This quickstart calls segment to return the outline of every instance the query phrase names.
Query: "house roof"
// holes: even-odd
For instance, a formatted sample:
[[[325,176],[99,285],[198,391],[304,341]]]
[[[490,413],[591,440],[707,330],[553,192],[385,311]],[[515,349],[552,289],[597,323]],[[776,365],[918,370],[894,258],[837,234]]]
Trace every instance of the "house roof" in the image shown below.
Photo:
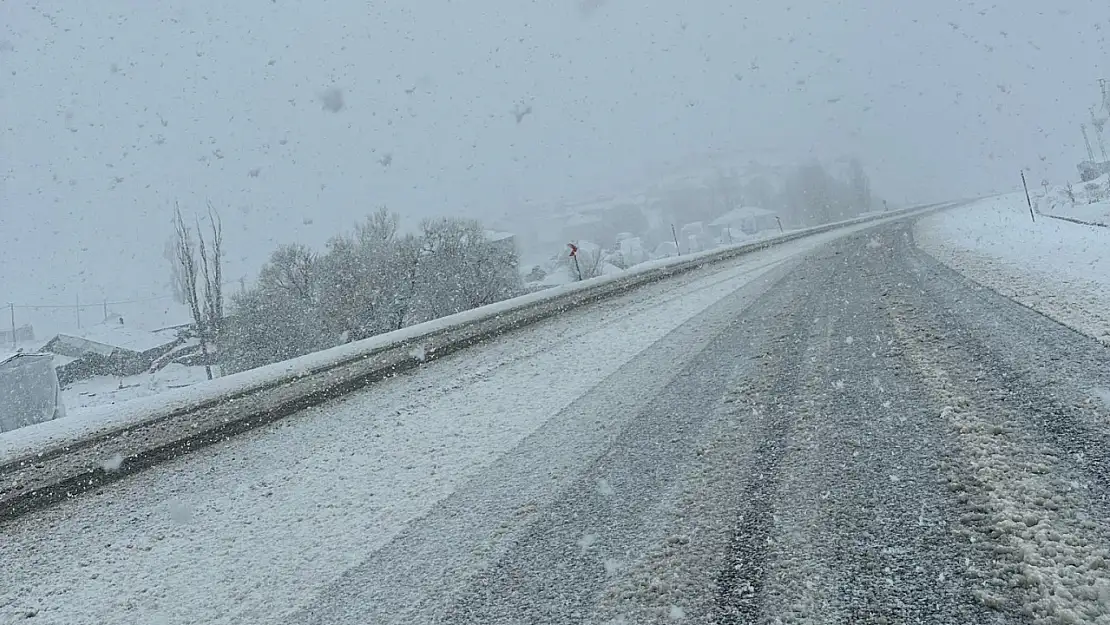
[[[52,357],[53,355],[48,353],[32,352],[15,352],[5,351],[0,353],[0,365],[19,358],[29,357],[35,359],[46,357]]]
[[[710,222],[711,226],[722,226],[731,224],[748,219],[761,217],[774,216],[775,212],[761,208],[752,206],[746,206],[733,209]]]
[[[515,236],[513,233],[506,232],[492,231],[486,231],[487,238],[491,241],[497,241],[509,239]]]
[[[110,355],[115,349],[120,349],[140,353],[168,345],[176,341],[176,337],[167,335],[167,333],[156,333],[107,323],[91,327],[79,333],[67,334],[58,334],[54,340],[59,340],[67,344],[79,347],[80,351],[89,351],[106,356]]]

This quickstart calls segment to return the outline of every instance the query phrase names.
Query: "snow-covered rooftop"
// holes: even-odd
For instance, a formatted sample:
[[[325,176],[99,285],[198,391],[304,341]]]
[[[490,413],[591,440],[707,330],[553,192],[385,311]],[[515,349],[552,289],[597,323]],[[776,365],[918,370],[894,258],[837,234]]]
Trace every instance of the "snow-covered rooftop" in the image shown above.
[[[710,222],[711,226],[723,226],[747,219],[775,215],[774,211],[752,206],[744,206],[731,210]]]
[[[145,352],[172,343],[176,338],[164,332],[157,333],[133,328],[108,322],[72,333],[60,333],[58,337],[72,337],[95,343],[137,352]]]

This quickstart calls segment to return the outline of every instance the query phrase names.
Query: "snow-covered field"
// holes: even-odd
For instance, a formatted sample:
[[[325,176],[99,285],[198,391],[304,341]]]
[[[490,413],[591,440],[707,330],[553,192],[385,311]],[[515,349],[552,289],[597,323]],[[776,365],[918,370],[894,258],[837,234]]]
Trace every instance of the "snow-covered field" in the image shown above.
[[[1087,222],[1105,224],[1110,228],[1110,175],[1105,175],[1086,183],[1076,183],[1069,186],[1048,187],[1047,193],[1039,193],[1035,199],[1037,209],[1043,214],[1081,220]]]
[[[84,409],[99,406],[115,404],[135,399],[159,394],[173,389],[184,388],[206,380],[205,367],[170,364],[158,371],[120,378],[113,376],[99,376],[77,381],[64,388],[62,392],[63,401],[67,411]]]
[[[919,221],[915,229],[916,244],[933,256],[976,281],[1103,342],[1110,343],[1110,228],[1087,226],[1041,216],[1035,223],[1031,220],[1023,194],[1015,193],[987,199],[932,215]]]

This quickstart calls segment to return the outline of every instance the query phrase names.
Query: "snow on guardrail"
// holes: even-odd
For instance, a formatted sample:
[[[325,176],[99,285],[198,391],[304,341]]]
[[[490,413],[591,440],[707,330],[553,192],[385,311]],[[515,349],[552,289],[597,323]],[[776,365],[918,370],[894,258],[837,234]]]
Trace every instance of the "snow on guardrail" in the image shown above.
[[[684,265],[698,265],[837,228],[936,207],[931,205],[856,218],[691,254],[645,262],[623,272],[558,286],[339,346],[153,396],[87,409],[64,419],[47,422],[0,435],[0,466],[45,447],[62,446],[81,438],[104,433],[224,399],[281,385],[400,345],[417,344],[420,340],[457,327],[598,288],[631,281],[646,274],[666,270],[679,271]]]

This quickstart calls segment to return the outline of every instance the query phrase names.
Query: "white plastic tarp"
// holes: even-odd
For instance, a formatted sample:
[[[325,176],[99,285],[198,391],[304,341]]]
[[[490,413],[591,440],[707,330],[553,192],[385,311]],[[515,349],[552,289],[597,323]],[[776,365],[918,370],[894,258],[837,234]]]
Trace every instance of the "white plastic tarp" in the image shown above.
[[[51,354],[16,354],[0,361],[0,433],[63,417],[64,411],[57,375]]]

